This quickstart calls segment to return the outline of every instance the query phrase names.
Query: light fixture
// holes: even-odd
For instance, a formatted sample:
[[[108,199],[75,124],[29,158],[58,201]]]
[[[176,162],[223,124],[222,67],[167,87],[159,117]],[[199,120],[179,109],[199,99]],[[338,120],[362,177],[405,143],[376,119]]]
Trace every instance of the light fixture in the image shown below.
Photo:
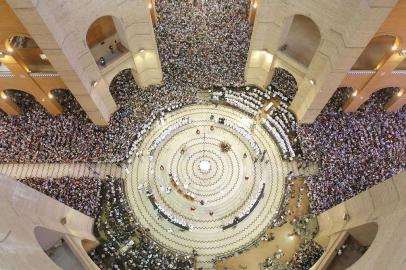
[[[149,10],[150,9],[152,8],[152,4],[150,2],[148,5]]]
[[[97,81],[92,81],[91,83],[91,87],[96,87],[98,83]]]
[[[315,85],[315,80],[311,79],[310,78],[309,82],[311,85]]]
[[[13,48],[9,47],[7,49],[8,52],[12,53],[14,51]]]
[[[52,99],[54,98],[54,95],[50,92],[49,91],[48,96],[51,100]]]
[[[140,49],[139,52],[140,53],[142,53],[146,51],[144,49]]]
[[[403,92],[403,91],[401,88],[397,93],[396,95],[399,97],[402,96]]]
[[[397,44],[394,44],[391,48],[392,52],[393,51],[397,50],[398,47]]]
[[[1,91],[0,94],[2,99],[6,100],[8,98],[5,92],[3,91]]]
[[[358,91],[356,88],[352,93],[353,98],[354,97],[357,96],[358,92]]]
[[[257,8],[257,4],[256,0],[253,4],[253,8],[256,9]]]
[[[48,60],[47,56],[43,53],[42,53],[39,55],[42,60]]]

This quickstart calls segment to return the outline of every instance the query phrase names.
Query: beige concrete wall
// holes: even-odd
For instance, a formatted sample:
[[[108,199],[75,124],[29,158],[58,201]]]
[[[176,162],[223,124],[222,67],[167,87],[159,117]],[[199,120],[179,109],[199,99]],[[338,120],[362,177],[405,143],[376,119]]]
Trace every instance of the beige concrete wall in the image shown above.
[[[162,82],[162,74],[151,20],[146,2],[140,0],[100,1],[95,0],[87,1],[55,1],[49,0],[41,1],[7,0],[12,8],[41,48],[73,94],[92,120],[99,125],[106,125],[111,114],[117,108],[109,91],[109,86],[104,80],[101,72],[86,43],[86,34],[89,27],[97,18],[107,15],[111,15],[120,21],[125,32],[129,50],[135,59],[141,49],[151,52],[154,56],[135,63],[137,70],[137,83],[142,87]],[[98,82],[96,87],[91,87],[94,81]]]
[[[397,1],[393,0],[369,1],[365,0],[343,1],[324,1],[320,0],[312,1],[276,0],[257,0],[258,5],[245,74],[247,84],[253,84],[263,87],[271,82],[268,74],[272,73],[272,68],[276,66],[291,66],[298,82],[298,92],[290,108],[297,114],[300,122],[312,123],[332,95],[346,74],[380,26]],[[286,57],[280,57],[279,48],[283,41],[283,37],[286,36],[286,25],[295,14],[306,15],[315,22],[321,32],[321,42],[310,64],[307,68]],[[264,68],[252,61],[251,56],[258,50],[266,50],[274,55],[274,60],[280,63]],[[315,86],[309,83],[310,78],[316,81]]]
[[[1,211],[0,226],[0,269],[31,269],[29,270],[59,269],[44,252],[37,241],[34,234],[34,228],[39,226],[62,233],[74,238],[96,240],[92,233],[93,219],[23,184],[10,178],[0,175],[0,207]],[[64,225],[60,222],[62,218],[66,218],[66,224]],[[81,253],[85,255],[83,247]],[[80,249],[80,245],[76,248]]]
[[[406,234],[404,233],[406,226],[406,170],[402,172],[380,184],[371,188],[325,212],[318,216],[318,220],[320,228],[317,238],[330,237],[333,241],[340,235],[362,225],[372,223],[377,223],[378,227],[378,231],[371,245],[365,254],[354,264],[348,270],[368,269],[371,270],[394,269],[405,269]],[[311,269],[316,270],[327,269],[328,256],[334,256],[336,252],[334,248],[340,246],[331,244],[319,262]],[[346,213],[351,217],[347,223],[343,218]]]

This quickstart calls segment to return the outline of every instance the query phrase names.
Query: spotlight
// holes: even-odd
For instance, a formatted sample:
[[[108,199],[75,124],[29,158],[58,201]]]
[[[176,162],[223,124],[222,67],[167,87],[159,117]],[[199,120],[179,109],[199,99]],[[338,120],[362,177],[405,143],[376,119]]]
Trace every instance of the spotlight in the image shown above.
[[[7,49],[8,52],[12,53],[14,51],[13,48],[9,47]]]
[[[359,90],[355,89],[352,94],[353,97],[357,96],[358,92],[358,91]]]
[[[253,4],[253,8],[256,9],[257,7],[257,2],[254,2]]]
[[[395,43],[391,48],[392,52],[393,51],[397,50],[398,47]]]
[[[309,82],[311,85],[315,85],[315,80],[311,79],[310,78]]]
[[[49,91],[48,96],[51,100],[52,99],[54,98],[54,95],[50,92]]]
[[[140,49],[139,52],[140,53],[142,53],[146,51],[144,49]]]
[[[150,9],[152,8],[152,4],[150,2],[148,5],[149,10]]]
[[[401,88],[397,93],[396,95],[399,97],[402,96],[403,92]]]

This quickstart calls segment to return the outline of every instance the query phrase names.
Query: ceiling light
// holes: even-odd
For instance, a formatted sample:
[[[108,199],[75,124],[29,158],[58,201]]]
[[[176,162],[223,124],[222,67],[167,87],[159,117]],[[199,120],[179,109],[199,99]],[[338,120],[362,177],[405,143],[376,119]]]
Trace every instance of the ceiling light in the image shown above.
[[[392,52],[393,51],[397,50],[398,47],[395,43],[391,48]]]
[[[13,48],[9,47],[7,49],[8,52],[12,53],[14,51]]]
[[[359,91],[355,89],[352,94],[353,97],[357,96],[358,92]]]
[[[403,92],[403,91],[401,88],[397,93],[398,98],[399,97],[402,96]]]
[[[2,99],[7,99],[8,98],[5,92],[3,91],[1,91],[0,94]]]
[[[253,8],[256,9],[257,7],[257,2],[254,2],[253,4]]]
[[[47,56],[43,53],[42,53],[39,55],[42,60],[48,60]]]
[[[54,98],[54,95],[50,92],[49,91],[48,96],[51,100],[52,99]]]
[[[148,5],[149,10],[150,9],[152,8],[152,4],[150,2]]]
[[[142,53],[146,51],[144,49],[140,49],[139,52],[140,53]]]
[[[315,80],[311,79],[310,78],[309,82],[311,85],[315,85]]]

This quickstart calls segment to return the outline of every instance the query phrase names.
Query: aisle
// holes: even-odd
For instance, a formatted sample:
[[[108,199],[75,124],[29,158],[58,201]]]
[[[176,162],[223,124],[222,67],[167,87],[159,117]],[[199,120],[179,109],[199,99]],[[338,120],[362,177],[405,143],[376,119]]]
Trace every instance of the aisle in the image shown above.
[[[107,175],[118,177],[125,177],[126,175],[124,169],[114,164],[105,163],[101,164],[91,163],[44,163],[40,164],[0,164],[0,174],[2,174],[18,179],[34,177],[49,178],[56,178],[65,176],[74,177],[85,177],[100,176],[104,177]]]

